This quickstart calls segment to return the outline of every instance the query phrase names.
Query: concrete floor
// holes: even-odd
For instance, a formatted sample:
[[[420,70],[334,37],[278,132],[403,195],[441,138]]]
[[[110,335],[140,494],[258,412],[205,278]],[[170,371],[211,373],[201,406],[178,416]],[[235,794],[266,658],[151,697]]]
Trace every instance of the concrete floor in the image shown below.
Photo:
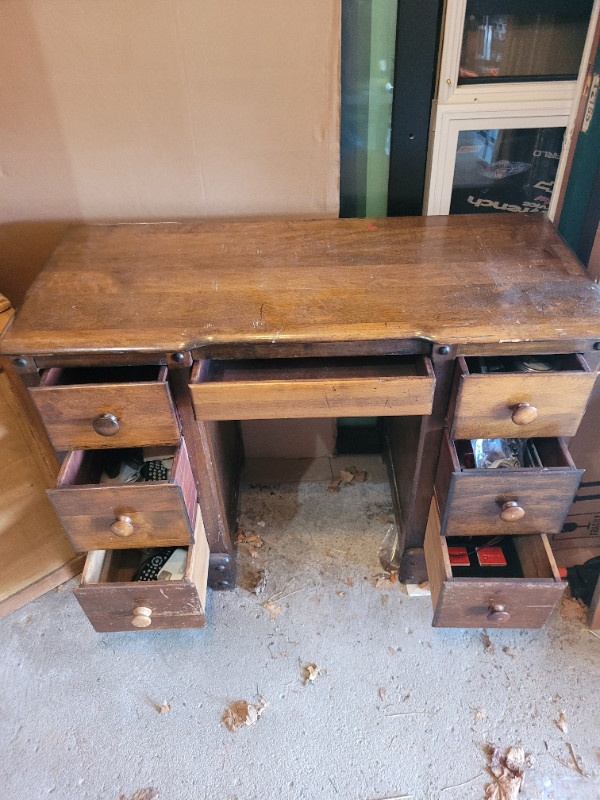
[[[406,796],[419,800],[465,800],[482,797],[488,781],[486,746],[523,747],[529,758],[520,799],[597,800],[600,796],[600,640],[579,621],[556,615],[543,631],[490,631],[488,648],[480,631],[433,629],[430,597],[409,598],[396,584],[377,588],[378,548],[389,526],[390,494],[384,481],[347,486],[330,495],[324,483],[255,487],[243,495],[242,524],[247,533],[258,533],[265,543],[253,557],[249,546],[240,546],[240,575],[257,566],[265,570],[266,587],[258,596],[241,588],[229,593],[208,593],[208,626],[202,630],[95,634],[70,591],[53,591],[0,622],[2,648],[1,797],[7,800],[35,800],[49,796],[69,800],[146,800],[261,799],[378,800]],[[255,725],[231,733],[220,720],[228,704],[239,699],[258,704],[261,697],[269,703]],[[283,609],[275,619],[261,604],[270,600]],[[304,681],[309,663],[321,669],[315,681]],[[164,714],[157,711],[165,700],[172,708]],[[567,730],[556,725],[563,711]]]

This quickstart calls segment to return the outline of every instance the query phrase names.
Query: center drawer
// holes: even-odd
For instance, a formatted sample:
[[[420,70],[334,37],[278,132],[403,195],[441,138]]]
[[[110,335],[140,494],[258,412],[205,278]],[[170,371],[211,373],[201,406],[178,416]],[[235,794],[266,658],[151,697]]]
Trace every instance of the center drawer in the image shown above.
[[[169,449],[173,457],[171,473],[167,480],[126,483],[99,483],[106,463],[107,451],[78,450],[69,452],[60,470],[55,488],[46,491],[75,551],[164,546],[179,544],[185,545],[191,542],[197,506],[196,488],[186,448],[183,440],[179,447]]]
[[[577,354],[532,357],[457,357],[453,394],[454,413],[452,420],[453,437],[460,439],[474,438],[572,436],[576,434],[598,374],[591,371],[584,358]]]
[[[178,580],[133,581],[133,577],[144,555],[141,550],[93,550],[88,555],[79,586],[74,593],[96,631],[103,632],[201,627],[205,625],[206,594],[209,559],[209,550],[199,510],[196,517],[195,544],[189,546],[184,577]]]
[[[435,495],[442,517],[442,534],[448,536],[456,536],[484,534],[507,534],[560,533],[584,471],[576,468],[563,440],[559,438],[534,439],[542,467],[494,468],[466,468],[460,450],[470,442],[462,440],[453,441],[445,429],[443,436],[435,482]]]
[[[136,447],[146,445],[175,445],[180,438],[172,400],[167,382],[167,367],[158,365],[81,368],[51,368],[42,373],[40,386],[28,389],[44,423],[53,446],[58,450]]]
[[[566,586],[561,579],[547,538],[544,534],[516,537],[512,540],[518,557],[520,577],[492,577],[458,577],[453,573],[446,538],[440,535],[440,522],[436,504],[433,500],[425,534],[425,554],[434,612],[433,626],[437,627],[526,628],[538,628],[543,626],[559,601]]]
[[[427,415],[431,413],[435,383],[434,372],[429,358],[421,356],[387,356],[363,358],[318,358],[235,360],[206,360],[195,363],[190,389],[196,416],[200,420],[226,420],[319,417]]]

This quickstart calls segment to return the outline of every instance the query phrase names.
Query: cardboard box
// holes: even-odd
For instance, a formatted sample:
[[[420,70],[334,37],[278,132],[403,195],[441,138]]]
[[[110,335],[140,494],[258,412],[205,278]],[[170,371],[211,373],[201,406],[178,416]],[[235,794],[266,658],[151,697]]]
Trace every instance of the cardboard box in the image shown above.
[[[245,420],[241,422],[242,434],[246,459],[255,458],[287,458],[291,459],[316,458],[333,455],[335,449],[336,429],[336,419],[284,419],[262,420]]]

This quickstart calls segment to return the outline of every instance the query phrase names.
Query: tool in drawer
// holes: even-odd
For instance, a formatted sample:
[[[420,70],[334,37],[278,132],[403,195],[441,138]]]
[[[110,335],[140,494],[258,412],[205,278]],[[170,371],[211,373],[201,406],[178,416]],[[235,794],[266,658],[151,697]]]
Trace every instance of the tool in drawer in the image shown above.
[[[154,548],[144,551],[142,563],[133,576],[133,581],[177,580],[181,580],[184,576],[188,553],[186,548],[167,547],[165,548]]]

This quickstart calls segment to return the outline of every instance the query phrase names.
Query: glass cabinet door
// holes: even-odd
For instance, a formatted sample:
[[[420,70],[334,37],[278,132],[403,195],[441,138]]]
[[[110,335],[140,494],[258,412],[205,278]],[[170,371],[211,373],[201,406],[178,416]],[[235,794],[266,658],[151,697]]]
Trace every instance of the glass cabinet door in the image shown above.
[[[565,129],[557,127],[544,128],[467,130],[459,131],[450,208],[450,213],[479,213],[503,211],[514,212],[532,212],[547,211],[552,193]]]
[[[437,91],[432,111],[428,161],[428,176],[424,214],[505,212],[512,213],[547,212],[552,219],[565,166],[565,157],[584,75],[580,65],[589,58],[600,11],[600,3],[589,0],[447,0]]]
[[[467,0],[458,79],[459,86],[471,83],[536,80],[573,80],[577,76],[594,0]]]

